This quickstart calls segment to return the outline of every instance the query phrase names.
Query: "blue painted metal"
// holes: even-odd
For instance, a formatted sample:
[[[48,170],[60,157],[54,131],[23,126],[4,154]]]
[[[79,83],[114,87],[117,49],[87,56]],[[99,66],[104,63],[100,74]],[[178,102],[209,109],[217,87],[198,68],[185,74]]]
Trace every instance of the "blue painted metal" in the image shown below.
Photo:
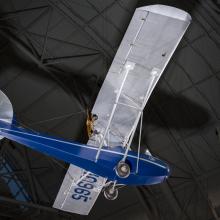
[[[141,154],[139,162],[138,172],[136,174],[137,158],[137,153],[133,151],[129,151],[126,161],[130,166],[131,170],[131,174],[126,178],[121,178],[116,175],[115,171],[115,167],[119,161],[121,161],[126,150],[120,146],[112,148],[106,147],[102,148],[98,161],[95,161],[95,159],[98,148],[93,146],[90,146],[75,142],[71,142],[66,140],[41,134],[36,134],[27,129],[21,128],[16,125],[5,122],[0,120],[0,135],[43,153],[56,158],[75,165],[101,176],[105,177],[112,181],[117,180],[117,183],[129,185],[150,185],[162,182],[169,176],[169,168],[166,163],[149,155]]]

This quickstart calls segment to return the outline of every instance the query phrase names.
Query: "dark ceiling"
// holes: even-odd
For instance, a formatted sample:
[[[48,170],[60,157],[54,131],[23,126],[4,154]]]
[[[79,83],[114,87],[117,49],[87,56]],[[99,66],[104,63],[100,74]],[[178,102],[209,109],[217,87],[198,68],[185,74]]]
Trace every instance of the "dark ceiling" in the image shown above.
[[[51,208],[66,171],[69,165],[26,148],[14,142],[5,139],[1,141],[0,156],[0,219],[44,219],[91,219],[108,220],[112,219],[141,220],[215,220],[220,219],[220,82],[220,2],[216,0],[157,0],[70,0],[0,0],[0,87],[10,99],[13,105],[16,119],[24,127],[69,139],[86,142],[87,138],[85,131],[86,108],[91,109],[114,56],[136,7],[140,6],[161,3],[184,9],[192,15],[192,23],[153,93],[144,111],[144,120],[142,144],[143,150],[147,148],[156,156],[168,162],[172,169],[172,175],[166,182],[160,185],[147,187],[125,187],[120,192],[119,198],[115,201],[107,201],[101,194],[89,216],[84,217],[55,210]],[[136,141],[132,144],[135,148]]]

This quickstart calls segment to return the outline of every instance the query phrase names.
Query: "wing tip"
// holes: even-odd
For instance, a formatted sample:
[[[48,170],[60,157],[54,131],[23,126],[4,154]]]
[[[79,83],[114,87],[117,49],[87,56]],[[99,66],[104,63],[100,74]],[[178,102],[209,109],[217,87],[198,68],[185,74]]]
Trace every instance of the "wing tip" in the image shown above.
[[[1,90],[0,91],[0,120],[9,124],[12,124],[13,122],[14,117],[12,116],[14,115],[13,112],[13,108],[12,104],[6,94]],[[4,137],[0,135],[0,140],[4,138]]]
[[[181,20],[185,21],[190,23],[192,19],[190,15],[190,14],[185,11],[171,6],[157,4],[155,5],[150,5],[137,8],[137,10],[141,10],[148,11],[154,13],[159,14],[170,17]]]

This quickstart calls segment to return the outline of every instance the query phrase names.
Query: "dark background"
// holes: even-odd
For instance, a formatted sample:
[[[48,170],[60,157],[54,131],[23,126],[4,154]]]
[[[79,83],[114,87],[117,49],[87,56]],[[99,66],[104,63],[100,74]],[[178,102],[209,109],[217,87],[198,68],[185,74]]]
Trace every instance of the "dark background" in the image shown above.
[[[119,198],[115,201],[107,201],[100,195],[89,216],[84,217],[59,211],[51,208],[64,176],[69,165],[26,148],[14,142],[5,139],[1,141],[0,152],[0,219],[20,219],[24,220],[47,219],[89,219],[108,220],[113,219],[142,220],[215,220],[220,219],[220,139],[217,131],[220,126],[220,2],[216,0],[106,0],[0,0],[0,89],[5,92],[12,102],[16,118],[24,127],[62,137],[83,142],[87,141],[85,130],[86,108],[91,109],[114,56],[136,7],[153,4],[165,4],[177,7],[185,10],[191,14],[193,20],[186,34],[177,49],[152,95],[144,111],[144,117],[142,145],[143,149],[150,149],[153,155],[157,156],[169,163],[172,169],[172,175],[166,182],[160,185],[147,187],[126,187],[120,190]],[[136,138],[132,146],[136,147]]]

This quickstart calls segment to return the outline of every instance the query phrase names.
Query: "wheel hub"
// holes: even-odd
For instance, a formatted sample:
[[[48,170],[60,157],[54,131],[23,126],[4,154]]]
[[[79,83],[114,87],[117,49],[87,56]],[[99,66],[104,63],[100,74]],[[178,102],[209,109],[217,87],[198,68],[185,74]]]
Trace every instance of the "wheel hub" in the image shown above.
[[[116,170],[117,177],[118,176],[121,178],[127,178],[130,174],[130,167],[126,162],[122,161],[120,161],[117,165],[115,170]]]

